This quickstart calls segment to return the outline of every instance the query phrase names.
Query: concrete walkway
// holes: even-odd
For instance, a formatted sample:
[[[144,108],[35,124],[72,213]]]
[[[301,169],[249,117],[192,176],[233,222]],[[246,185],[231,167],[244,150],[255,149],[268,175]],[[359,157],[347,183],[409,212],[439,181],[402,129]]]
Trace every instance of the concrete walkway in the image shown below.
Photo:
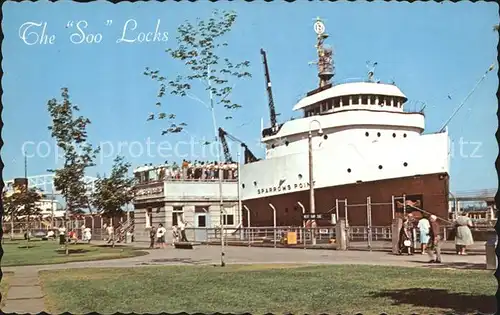
[[[38,273],[38,269],[34,267],[18,268],[11,277],[9,281],[9,288],[5,303],[5,307],[2,311],[6,313],[26,313],[35,314],[45,310],[44,301],[44,295],[39,284]]]
[[[115,268],[138,267],[169,265],[220,265],[220,246],[198,246],[191,250],[176,249],[172,248],[150,250],[148,255],[121,259],[35,266],[11,267],[1,268],[5,272],[15,272],[10,278],[11,283],[3,312],[32,313],[37,313],[44,310],[43,294],[38,281],[38,272],[44,270],[54,270],[78,268]],[[461,256],[455,255],[443,255],[443,265],[427,264],[428,259],[427,255],[418,254],[411,256],[396,256],[386,252],[315,250],[293,250],[281,248],[235,247],[225,247],[225,261],[226,265],[237,264],[285,264],[289,263],[300,264],[355,264],[391,266],[436,268],[485,269],[485,255],[475,255]]]

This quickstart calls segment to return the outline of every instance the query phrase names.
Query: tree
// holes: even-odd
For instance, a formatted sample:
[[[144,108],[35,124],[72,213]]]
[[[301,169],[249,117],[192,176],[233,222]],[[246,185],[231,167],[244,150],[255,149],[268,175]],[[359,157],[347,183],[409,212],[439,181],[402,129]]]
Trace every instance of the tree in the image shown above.
[[[87,185],[84,181],[85,171],[87,168],[95,165],[93,162],[100,148],[94,149],[91,144],[87,142],[87,133],[86,128],[91,122],[88,118],[81,116],[74,117],[79,111],[79,107],[71,103],[67,87],[61,89],[62,101],[59,102],[55,99],[49,100],[47,104],[49,113],[52,119],[52,125],[47,128],[51,131],[51,135],[56,141],[58,146],[64,153],[64,164],[62,168],[48,171],[55,173],[54,180],[54,187],[61,192],[66,204],[66,217],[69,214],[81,214],[85,209],[90,209],[90,201],[87,192]],[[68,254],[67,241],[66,243],[66,254]]]
[[[215,140],[218,144],[218,161],[221,162],[221,144],[218,138],[218,128],[215,111],[216,107],[222,106],[226,111],[225,119],[232,119],[231,111],[242,107],[231,100],[231,94],[235,86],[234,80],[252,77],[246,69],[251,65],[249,61],[235,63],[220,55],[221,50],[227,47],[228,43],[223,41],[223,36],[230,32],[236,20],[237,16],[235,12],[231,12],[214,10],[211,17],[205,20],[197,19],[197,24],[195,25],[188,21],[178,27],[178,34],[176,38],[177,47],[166,51],[173,59],[183,62],[186,67],[187,74],[179,75],[169,80],[158,71],[146,68],[144,74],[159,83],[157,107],[163,106],[161,100],[168,92],[172,95],[187,97],[200,103],[211,112]],[[156,115],[150,112],[148,120],[161,119],[167,119],[169,125],[167,129],[163,130],[161,134],[176,133],[181,132],[187,124],[183,122],[175,123],[176,114],[172,112],[170,113],[160,112]],[[208,93],[208,103],[201,99],[192,92],[196,84]],[[219,175],[220,214],[222,223],[223,210],[222,187],[222,177]],[[221,235],[221,266],[224,266],[224,239]],[[220,231],[223,236],[223,224]]]
[[[39,208],[37,203],[44,197],[40,192],[33,188],[27,189],[24,186],[21,190],[13,193],[3,192],[2,199],[4,207],[4,215],[8,216],[10,217],[11,233],[11,240],[13,239],[14,219],[20,217],[26,218],[26,224],[25,228],[28,234],[28,241],[31,229],[30,222],[30,218],[40,216],[42,210]]]
[[[249,60],[237,63],[232,62],[227,58],[222,58],[220,53],[223,48],[228,47],[228,43],[223,41],[223,36],[230,32],[237,17],[236,12],[231,12],[214,10],[212,16],[204,21],[198,18],[196,26],[188,21],[178,27],[178,34],[176,38],[177,46],[174,50],[170,48],[165,51],[174,59],[183,62],[186,67],[187,74],[179,75],[169,80],[157,70],[146,69],[144,74],[159,83],[158,99],[157,106],[161,108],[162,104],[161,100],[168,92],[172,95],[190,98],[200,103],[212,112],[215,133],[217,138],[217,128],[215,118],[215,106],[221,106],[230,112],[242,106],[232,101],[230,97],[234,87],[234,79],[241,79],[251,77],[250,73],[246,70],[250,64]],[[175,123],[176,114],[172,113],[159,112],[149,114],[148,120],[160,119],[168,121],[169,126],[161,134],[181,132],[187,124],[183,122]],[[208,93],[209,104],[203,101],[192,92],[197,86]],[[228,112],[224,119],[231,119],[232,115]]]
[[[92,205],[105,216],[112,217],[123,213],[123,207],[132,201],[134,196],[133,189],[135,179],[128,177],[128,172],[131,164],[125,162],[123,157],[119,156],[115,158],[110,177],[101,177],[99,176],[95,183],[95,189],[92,195]],[[112,240],[114,247],[114,237]]]

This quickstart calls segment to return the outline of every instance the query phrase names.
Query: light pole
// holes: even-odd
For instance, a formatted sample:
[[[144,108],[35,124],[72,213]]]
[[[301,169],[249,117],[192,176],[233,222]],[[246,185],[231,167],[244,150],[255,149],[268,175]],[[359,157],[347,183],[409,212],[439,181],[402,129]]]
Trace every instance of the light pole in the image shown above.
[[[237,187],[238,201],[238,212],[240,219],[240,226],[242,233],[240,234],[240,238],[243,234],[243,213],[241,197],[241,178],[240,174],[241,152],[241,145],[238,149],[237,156],[237,181],[238,189]]]
[[[312,227],[313,227],[311,235],[312,245],[316,245],[316,235],[314,227],[316,226],[315,221],[315,203],[314,188],[313,183],[314,185],[313,170],[313,160],[312,137],[312,125],[315,121],[319,127],[318,134],[322,136],[323,132],[320,122],[315,119],[310,121],[309,125],[308,140],[309,162],[309,174],[310,196],[310,212],[312,216]]]

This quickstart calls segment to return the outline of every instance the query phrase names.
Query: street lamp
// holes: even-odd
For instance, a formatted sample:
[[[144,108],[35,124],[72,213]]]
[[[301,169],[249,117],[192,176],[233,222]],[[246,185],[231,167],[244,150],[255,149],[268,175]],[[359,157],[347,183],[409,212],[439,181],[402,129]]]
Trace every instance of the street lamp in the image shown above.
[[[312,216],[312,226],[316,226],[314,214],[315,214],[315,202],[314,189],[313,182],[314,184],[313,171],[313,160],[312,137],[312,125],[315,121],[319,127],[318,132],[319,136],[323,134],[323,131],[321,127],[321,123],[315,119],[310,121],[309,125],[308,140],[309,162],[309,174],[310,196],[310,212]],[[316,245],[316,236],[314,227],[311,234],[312,241],[312,245]]]

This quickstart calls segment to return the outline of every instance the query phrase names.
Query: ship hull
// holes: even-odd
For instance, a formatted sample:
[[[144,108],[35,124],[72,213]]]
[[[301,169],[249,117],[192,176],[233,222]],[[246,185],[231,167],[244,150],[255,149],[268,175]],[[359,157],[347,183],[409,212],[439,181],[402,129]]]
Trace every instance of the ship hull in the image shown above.
[[[323,214],[323,220],[318,220],[319,226],[331,224],[330,220],[332,213],[340,219],[346,218],[344,201],[346,200],[348,205],[347,211],[348,225],[353,226],[364,226],[368,225],[367,197],[370,197],[371,205],[371,226],[387,226],[391,224],[393,216],[393,207],[396,214],[403,212],[403,194],[408,204],[412,204],[416,207],[424,210],[441,218],[448,218],[449,178],[448,173],[431,174],[397,178],[337,186],[318,188],[314,190],[315,196],[315,212]],[[303,224],[301,203],[305,207],[305,212],[309,213],[310,190],[306,190],[245,200],[241,201],[249,210],[251,227],[266,226],[273,226],[273,213],[270,203],[276,208],[276,226],[299,226]],[[248,226],[247,218],[244,214],[244,226]],[[339,200],[337,213],[335,200]],[[395,199],[394,206],[392,200],[394,195]],[[416,209],[408,206],[405,209]]]

